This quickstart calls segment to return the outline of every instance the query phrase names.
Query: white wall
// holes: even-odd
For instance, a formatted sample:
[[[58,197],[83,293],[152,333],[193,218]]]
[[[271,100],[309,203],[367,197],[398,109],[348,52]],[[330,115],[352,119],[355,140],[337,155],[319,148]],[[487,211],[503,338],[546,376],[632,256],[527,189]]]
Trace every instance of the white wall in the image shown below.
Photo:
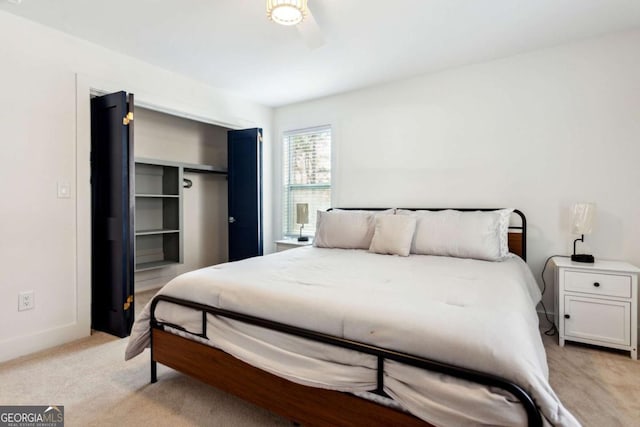
[[[281,170],[280,133],[287,130],[330,123],[334,130],[334,205],[362,207],[518,207],[529,219],[529,263],[538,278],[547,255],[570,253],[573,236],[569,232],[569,208],[575,201],[595,201],[598,205],[597,227],[583,248],[592,250],[597,258],[627,260],[640,266],[640,167],[640,30],[528,53],[504,59],[440,72],[315,101],[278,108],[275,115],[274,170]],[[548,309],[553,310],[552,289],[545,294]],[[276,221],[273,225],[279,234],[282,226]],[[275,207],[280,207],[277,190]]]
[[[225,176],[185,172],[185,177],[193,181],[193,187],[183,189],[183,264],[135,273],[135,292],[162,286],[179,274],[196,269],[228,261],[228,222],[227,181]],[[134,143],[135,156],[144,158],[179,161],[188,163],[205,164],[226,168],[227,162],[227,133],[228,129],[137,107],[135,112]]]
[[[0,361],[88,335],[90,322],[90,276],[89,89],[124,90],[135,93],[138,103],[234,128],[263,127],[265,131],[265,224],[271,224],[271,172],[270,143],[272,110],[186,78],[9,14],[0,11],[0,92],[2,96],[0,104],[0,162],[0,191],[2,195],[0,261]],[[25,290],[35,290],[35,310],[17,312],[18,293]],[[59,180],[71,184],[71,199],[56,198],[56,184]],[[270,227],[265,228],[265,242],[273,241]]]

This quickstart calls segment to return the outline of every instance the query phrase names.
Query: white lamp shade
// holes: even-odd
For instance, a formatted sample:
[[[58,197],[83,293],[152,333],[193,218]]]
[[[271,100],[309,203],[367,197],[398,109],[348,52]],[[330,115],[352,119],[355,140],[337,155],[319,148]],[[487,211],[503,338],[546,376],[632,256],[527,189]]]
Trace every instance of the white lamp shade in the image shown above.
[[[596,203],[590,203],[582,202],[580,203],[576,203],[573,207],[573,214],[572,233],[582,235],[589,234],[592,232],[595,220]]]
[[[299,224],[307,224],[309,221],[309,204],[307,203],[297,203],[296,206],[296,223]]]

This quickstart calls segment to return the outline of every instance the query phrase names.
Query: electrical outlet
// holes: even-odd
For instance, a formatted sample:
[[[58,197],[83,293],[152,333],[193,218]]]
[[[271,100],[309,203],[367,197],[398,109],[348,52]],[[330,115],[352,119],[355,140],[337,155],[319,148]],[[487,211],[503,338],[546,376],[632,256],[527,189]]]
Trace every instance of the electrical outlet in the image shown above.
[[[35,307],[34,291],[27,291],[19,293],[19,298],[18,311],[22,311],[34,309]]]

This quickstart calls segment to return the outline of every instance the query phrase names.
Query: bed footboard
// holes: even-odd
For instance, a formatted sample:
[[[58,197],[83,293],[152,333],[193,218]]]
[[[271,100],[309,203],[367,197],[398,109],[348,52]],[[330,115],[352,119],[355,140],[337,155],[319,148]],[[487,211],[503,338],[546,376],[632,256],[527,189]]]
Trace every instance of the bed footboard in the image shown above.
[[[429,425],[410,415],[343,393],[300,385],[265,372],[245,363],[222,351],[198,342],[192,341],[164,331],[164,324],[156,319],[155,310],[160,301],[194,309],[202,312],[202,333],[193,335],[207,339],[207,314],[219,316],[332,345],[376,356],[378,360],[377,371],[377,387],[373,392],[384,395],[384,360],[392,360],[423,369],[444,374],[490,387],[496,387],[508,392],[521,402],[526,413],[529,426],[542,426],[542,418],[531,396],[518,385],[498,376],[455,366],[343,338],[333,336],[240,313],[159,294],[153,299],[151,307],[151,382],[157,382],[156,365],[157,361],[289,418],[307,425]],[[363,423],[361,410],[372,413],[391,411],[414,420],[412,424],[407,421],[386,421],[382,424],[373,422],[384,415],[376,414],[370,423]],[[356,416],[355,423],[348,422],[346,416]],[[351,408],[358,408],[357,413],[350,414]]]
[[[153,329],[153,360],[163,364],[280,415],[288,419],[306,426],[349,426],[362,425],[383,427],[395,425],[423,427],[431,425],[409,414],[385,407],[350,394],[300,385],[261,370],[241,361],[222,351],[198,342],[187,339],[159,329]]]

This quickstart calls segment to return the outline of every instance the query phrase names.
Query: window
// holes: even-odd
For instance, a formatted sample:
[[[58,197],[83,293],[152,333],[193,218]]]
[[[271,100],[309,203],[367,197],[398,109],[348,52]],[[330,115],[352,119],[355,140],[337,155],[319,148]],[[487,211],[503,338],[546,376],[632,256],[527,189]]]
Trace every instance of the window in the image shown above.
[[[283,136],[283,231],[286,236],[293,236],[298,235],[300,227],[296,220],[296,203],[309,203],[309,223],[304,226],[302,235],[311,235],[315,234],[316,216],[317,210],[325,210],[331,207],[331,126],[313,128],[287,132]]]

